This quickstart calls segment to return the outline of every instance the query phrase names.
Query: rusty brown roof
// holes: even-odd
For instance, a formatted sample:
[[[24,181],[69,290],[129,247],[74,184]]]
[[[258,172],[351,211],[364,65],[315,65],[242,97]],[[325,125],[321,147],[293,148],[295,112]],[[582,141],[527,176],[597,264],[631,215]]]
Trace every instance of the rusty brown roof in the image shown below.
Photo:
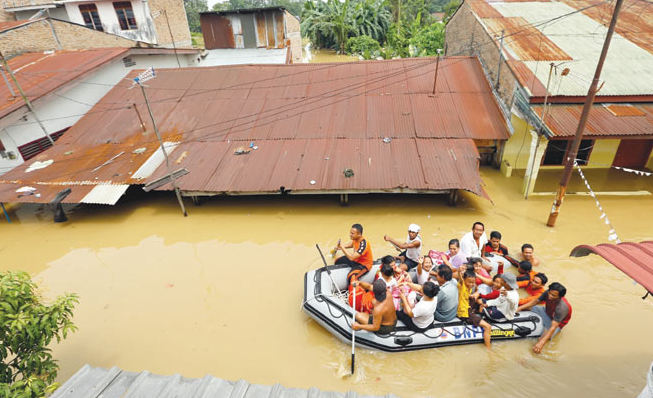
[[[45,18],[38,18],[40,19],[30,20],[8,21],[0,22],[0,33],[2,33],[13,28],[32,23],[43,19]]]
[[[557,72],[569,67],[569,73],[562,79],[555,73],[550,89],[549,102],[570,102],[568,97],[575,97],[574,101],[581,102],[586,95],[594,73],[614,4],[601,0],[513,0],[505,1],[483,0],[466,0],[472,12],[498,50],[500,37],[504,32],[503,54],[510,68],[533,102],[539,102],[546,94],[545,86],[549,76],[549,63],[553,62],[560,67]],[[605,84],[597,97],[597,102],[624,102],[639,101],[643,99],[621,98],[627,96],[641,96],[650,101],[653,96],[653,25],[653,9],[649,1],[635,1],[622,8],[602,75]],[[468,40],[463,33],[453,40]],[[480,52],[495,51],[484,47]]]
[[[17,56],[9,60],[8,63],[28,98],[33,101],[65,85],[104,64],[116,58],[129,52],[129,48],[110,48],[106,49],[74,50],[48,52],[28,53]],[[23,99],[19,95],[15,85],[12,80],[10,83],[16,96],[12,96],[6,84],[0,85],[0,119],[15,110],[25,106]]]
[[[622,138],[626,136],[637,136],[641,138],[645,136],[653,137],[653,104],[621,104],[617,107],[607,104],[604,105],[594,105],[591,110],[583,137],[613,137]],[[547,106],[546,125],[555,137],[574,137],[582,111],[583,105],[577,104],[563,105],[556,104]],[[542,105],[532,105],[531,109],[538,115],[542,115]]]
[[[482,196],[481,180],[478,171],[478,153],[472,139],[507,139],[510,133],[476,57],[457,57],[441,59],[435,96],[430,95],[433,85],[435,60],[427,58],[330,64],[252,65],[157,70],[157,77],[147,82],[147,91],[158,126],[165,141],[180,143],[170,152],[173,168],[186,168],[191,172],[178,181],[185,193],[274,193],[282,189],[297,192],[438,192],[461,188]],[[24,185],[67,186],[84,191],[90,186],[101,184],[142,184],[163,175],[162,162],[147,163],[158,147],[140,90],[131,90],[129,81],[123,81],[113,89],[51,148],[33,160],[40,161],[52,159],[54,163],[46,168],[25,173],[32,160],[2,176],[6,188],[0,188],[0,201],[50,201],[52,192],[18,198],[15,190]],[[248,148],[251,142],[259,148],[239,157],[233,153],[239,147]],[[132,177],[142,166],[155,173],[138,180]],[[142,132],[135,109],[129,107],[134,102],[143,117],[148,131]],[[95,171],[91,170],[117,155],[116,160]],[[354,171],[354,177],[345,178],[343,172],[347,167]],[[145,147],[143,154],[133,152]]]
[[[626,242],[617,244],[600,244],[595,246],[587,245],[580,245],[574,248],[570,254],[573,257],[582,257],[594,253],[599,255],[647,289],[648,292],[653,292],[653,241],[646,241],[639,243]]]

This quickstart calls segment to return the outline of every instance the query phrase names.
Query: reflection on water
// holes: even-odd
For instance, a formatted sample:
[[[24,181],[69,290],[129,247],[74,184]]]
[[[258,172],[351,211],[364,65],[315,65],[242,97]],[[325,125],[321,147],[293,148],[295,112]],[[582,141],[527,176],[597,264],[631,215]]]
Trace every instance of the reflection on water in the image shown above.
[[[645,383],[645,373],[653,352],[653,300],[642,301],[643,289],[597,256],[573,259],[567,256],[576,244],[606,242],[607,232],[590,197],[567,197],[555,229],[544,226],[552,198],[534,197],[525,202],[519,197],[520,178],[504,179],[497,171],[483,168],[482,175],[494,204],[466,193],[457,208],[447,207],[444,196],[350,196],[350,206],[339,207],[336,196],[213,198],[199,207],[190,206],[188,219],[181,216],[173,194],[156,194],[111,206],[75,208],[69,223],[54,225],[48,211],[36,211],[33,205],[12,210],[13,224],[0,223],[0,269],[26,269],[42,283],[48,297],[65,291],[76,292],[82,297],[74,318],[80,330],[53,349],[61,363],[61,382],[86,363],[98,366],[198,377],[210,374],[224,378],[302,388],[314,386],[324,389],[380,395],[391,393],[404,397],[516,396],[543,397],[554,391],[561,397],[591,396],[596,397],[636,396]],[[488,230],[501,230],[506,245],[513,251],[525,241],[533,243],[544,264],[539,269],[567,286],[574,316],[560,337],[548,344],[543,355],[531,355],[532,340],[494,343],[490,354],[480,345],[450,347],[410,353],[392,354],[357,349],[357,375],[346,377],[351,350],[301,312],[303,273],[322,264],[313,245],[329,248],[346,235],[352,222],[362,222],[376,257],[394,252],[382,239],[384,233],[403,238],[409,222],[421,224],[425,248],[443,249],[450,238],[462,236],[477,219],[485,222]],[[602,204],[623,241],[640,241],[651,237],[650,218],[653,202],[651,197],[602,197]]]
[[[335,50],[325,49],[314,49],[309,41],[302,49],[302,55],[304,63],[314,63],[337,62],[348,62],[357,61],[360,59],[356,56],[345,54],[338,54]]]

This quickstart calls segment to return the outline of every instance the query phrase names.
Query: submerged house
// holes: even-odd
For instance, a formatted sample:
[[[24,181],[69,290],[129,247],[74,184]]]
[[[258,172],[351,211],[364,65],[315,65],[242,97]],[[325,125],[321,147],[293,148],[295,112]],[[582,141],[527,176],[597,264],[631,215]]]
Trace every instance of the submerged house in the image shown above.
[[[478,146],[484,143],[505,141],[510,135],[506,120],[496,101],[478,60],[474,57],[448,57],[436,62],[436,58],[419,58],[332,64],[243,65],[191,68],[159,69],[155,79],[148,80],[146,89],[153,105],[153,113],[169,155],[171,171],[179,175],[177,182],[183,196],[198,200],[203,197],[221,195],[254,195],[335,194],[347,202],[349,195],[374,193],[445,194],[453,205],[460,190],[486,197],[479,169],[481,158]],[[53,147],[0,177],[0,202],[49,202],[63,189],[72,189],[63,202],[115,204],[131,185],[139,187],[160,181],[168,172],[149,117],[140,118],[134,108],[114,104],[131,104],[143,110],[144,104],[140,90],[131,90],[131,81],[124,79],[66,132]],[[170,184],[155,184],[153,190],[172,190]],[[24,195],[25,187],[35,188],[32,195]]]
[[[38,52],[23,54],[8,60],[9,66],[35,111],[29,110],[8,72],[2,66],[2,73],[6,79],[0,85],[0,176],[17,166],[36,157],[52,145],[49,137],[56,142],[103,97],[133,69],[178,67],[178,61],[183,66],[194,66],[197,56],[197,50],[177,50],[177,55],[172,49],[150,48],[107,48],[101,49]],[[106,107],[120,106],[113,103]],[[141,109],[144,116],[147,110]]]
[[[613,9],[613,3],[596,0],[515,1],[497,2],[482,0],[465,0],[447,24],[446,33],[447,54],[478,56],[504,110],[510,113],[513,135],[495,150],[496,161],[506,176],[519,169],[524,194],[533,193],[539,172],[562,169],[577,127],[588,89],[591,83]],[[636,2],[622,8],[601,77],[600,89],[590,114],[577,159],[585,168],[602,169],[608,172],[611,167],[625,167],[635,169],[653,168],[653,22],[653,9],[645,2]]]

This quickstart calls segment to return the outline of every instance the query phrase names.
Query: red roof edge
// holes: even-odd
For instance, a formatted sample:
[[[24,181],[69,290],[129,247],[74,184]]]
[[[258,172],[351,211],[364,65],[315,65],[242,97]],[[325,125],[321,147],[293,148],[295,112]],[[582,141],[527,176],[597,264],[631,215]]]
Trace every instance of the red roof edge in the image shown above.
[[[616,244],[600,244],[595,246],[587,245],[580,245],[574,248],[569,255],[572,257],[581,257],[586,256],[592,253],[599,255],[626,274],[632,278],[649,292],[653,293],[653,241],[645,241],[640,243],[627,242]]]

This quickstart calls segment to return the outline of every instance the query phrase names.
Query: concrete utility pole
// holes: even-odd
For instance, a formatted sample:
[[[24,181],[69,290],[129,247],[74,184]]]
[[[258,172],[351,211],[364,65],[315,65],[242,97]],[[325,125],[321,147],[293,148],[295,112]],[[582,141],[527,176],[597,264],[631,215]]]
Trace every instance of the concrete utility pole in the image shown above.
[[[504,36],[505,31],[506,30],[502,30],[500,39],[499,56],[498,66],[497,71],[497,75],[495,83],[495,89],[499,89],[500,79],[501,63],[503,59]]]
[[[137,84],[141,89],[153,126],[156,135],[166,162],[167,170],[177,198],[183,214],[186,218],[187,213],[177,185],[175,177],[171,170],[168,155],[158,130],[153,113],[150,106],[144,87],[142,83],[155,77],[154,68],[150,68],[134,79],[134,84]]]
[[[5,68],[10,75],[16,86],[20,94],[27,106],[29,110],[43,131],[46,137],[52,145],[54,145],[54,141],[47,131],[42,123],[38,117],[31,103],[25,94],[22,88],[9,66],[7,61],[0,50],[0,60],[3,64]]]
[[[581,140],[596,93],[599,80],[604,63],[609,47],[623,0],[617,0],[608,30],[600,56],[592,83],[589,89],[576,132],[569,154],[567,158],[563,175],[560,181],[557,193],[547,221],[547,226],[554,227],[558,216],[561,205],[565,195],[567,186],[569,182]]]

